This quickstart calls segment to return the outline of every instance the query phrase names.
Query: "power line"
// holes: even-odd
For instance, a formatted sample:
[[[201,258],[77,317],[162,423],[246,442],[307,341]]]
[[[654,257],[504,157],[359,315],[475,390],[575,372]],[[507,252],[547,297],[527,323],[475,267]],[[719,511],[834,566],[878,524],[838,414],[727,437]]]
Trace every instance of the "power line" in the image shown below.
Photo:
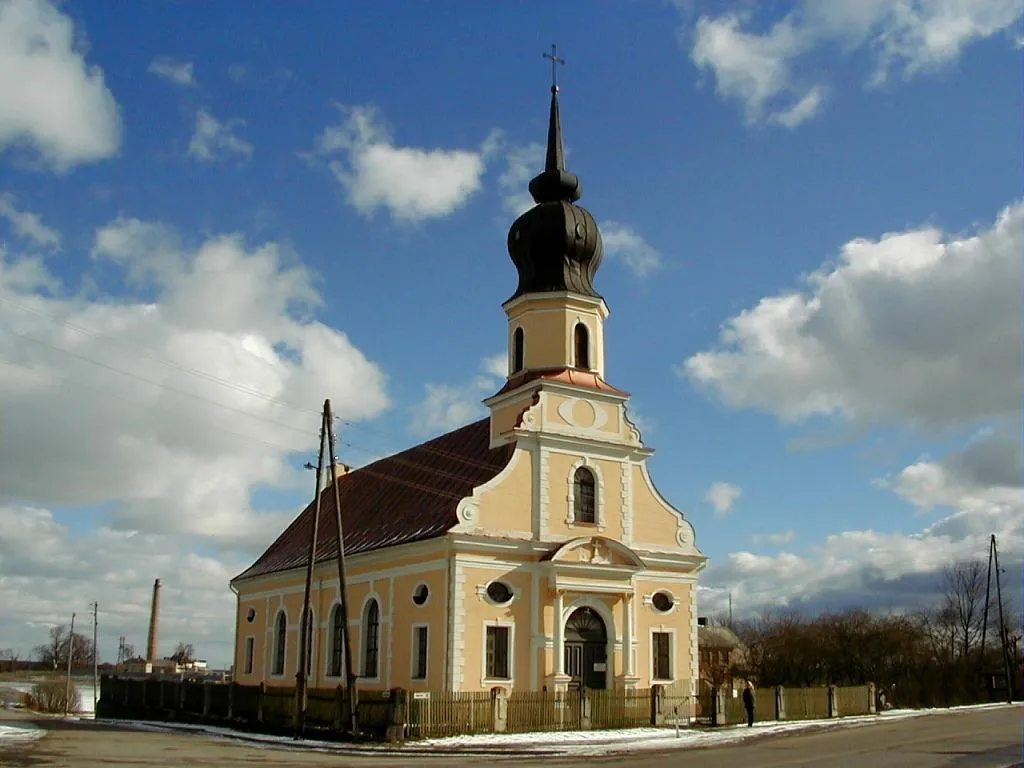
[[[268,394],[201,370],[161,357],[126,339],[114,339],[101,333],[58,318],[49,313],[0,297],[0,304],[6,304],[22,311],[33,313],[46,318],[52,322],[100,340],[133,347],[139,350],[143,356],[168,366],[260,399],[298,411],[314,415],[320,415],[316,410],[290,403]],[[12,334],[23,338],[32,338],[26,335],[11,332]]]

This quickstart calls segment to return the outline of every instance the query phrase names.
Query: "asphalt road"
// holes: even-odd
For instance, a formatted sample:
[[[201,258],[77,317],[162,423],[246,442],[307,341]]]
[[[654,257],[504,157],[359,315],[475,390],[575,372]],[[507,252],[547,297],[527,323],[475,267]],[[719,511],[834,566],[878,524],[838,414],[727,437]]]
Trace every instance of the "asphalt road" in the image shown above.
[[[996,709],[957,711],[893,721],[881,721],[850,727],[832,727],[814,732],[761,737],[737,745],[682,749],[666,752],[638,752],[601,759],[587,758],[587,762],[604,766],[734,768],[773,768],[787,766],[826,766],[830,768],[939,768],[1003,768],[1022,765],[1022,707],[1016,706]],[[181,733],[157,733],[115,729],[86,721],[70,722],[55,720],[44,722],[50,732],[42,740],[26,746],[0,747],[0,765],[4,768],[35,768],[42,765],[87,768],[116,765],[126,768],[208,768],[237,765],[294,768],[310,766],[396,766],[419,765],[488,766],[496,762],[578,768],[581,758],[559,757],[517,759],[510,754],[478,757],[388,755],[357,757],[304,750],[281,750]]]

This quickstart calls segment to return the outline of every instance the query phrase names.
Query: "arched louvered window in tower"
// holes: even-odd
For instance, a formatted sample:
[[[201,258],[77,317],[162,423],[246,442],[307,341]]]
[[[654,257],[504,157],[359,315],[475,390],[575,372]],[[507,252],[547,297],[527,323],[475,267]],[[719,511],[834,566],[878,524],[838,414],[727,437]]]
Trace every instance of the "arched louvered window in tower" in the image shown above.
[[[574,330],[574,348],[575,352],[574,361],[574,368],[590,370],[590,362],[589,333],[587,327],[582,323],[577,323]]]
[[[512,374],[517,373],[523,370],[524,366],[524,330],[520,327],[514,331],[513,338],[513,353]]]

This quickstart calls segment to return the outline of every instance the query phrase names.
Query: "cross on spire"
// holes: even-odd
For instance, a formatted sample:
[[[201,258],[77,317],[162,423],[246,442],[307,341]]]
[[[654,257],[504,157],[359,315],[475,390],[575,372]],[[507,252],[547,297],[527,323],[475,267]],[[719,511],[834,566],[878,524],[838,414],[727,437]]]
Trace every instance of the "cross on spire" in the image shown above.
[[[556,66],[559,64],[565,65],[565,60],[557,55],[556,50],[556,44],[551,44],[551,54],[543,53],[542,56],[547,59],[551,60],[552,70],[552,92],[558,91]]]

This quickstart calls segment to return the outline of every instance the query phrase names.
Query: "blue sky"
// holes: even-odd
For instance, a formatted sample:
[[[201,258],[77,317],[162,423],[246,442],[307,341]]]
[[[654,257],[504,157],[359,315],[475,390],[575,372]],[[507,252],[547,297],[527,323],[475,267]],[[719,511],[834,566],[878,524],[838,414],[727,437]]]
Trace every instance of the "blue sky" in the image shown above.
[[[114,649],[119,633],[142,645],[151,578],[165,583],[165,645],[187,638],[217,661],[229,657],[232,604],[224,582],[258,553],[311,493],[301,466],[315,451],[316,408],[329,395],[343,418],[341,459],[358,465],[485,414],[479,401],[501,385],[493,358],[504,353],[503,302],[516,286],[504,239],[541,157],[550,71],[541,54],[555,40],[567,63],[558,71],[569,168],[583,179],[584,204],[600,222],[608,255],[596,281],[613,313],[607,325],[607,379],[632,393],[660,489],[695,523],[699,546],[711,557],[701,610],[720,609],[729,591],[744,612],[771,604],[912,606],[932,598],[920,585],[951,559],[985,555],[985,537],[995,531],[1010,563],[1024,551],[1020,442],[1021,16],[1020,0],[912,4],[902,15],[895,0],[771,4],[743,2],[558,4],[539,11],[521,3],[251,4],[126,4],[0,0],[0,263],[0,517],[11,534],[0,554],[0,647],[32,648],[52,624],[96,598],[111,605],[103,641]]]

